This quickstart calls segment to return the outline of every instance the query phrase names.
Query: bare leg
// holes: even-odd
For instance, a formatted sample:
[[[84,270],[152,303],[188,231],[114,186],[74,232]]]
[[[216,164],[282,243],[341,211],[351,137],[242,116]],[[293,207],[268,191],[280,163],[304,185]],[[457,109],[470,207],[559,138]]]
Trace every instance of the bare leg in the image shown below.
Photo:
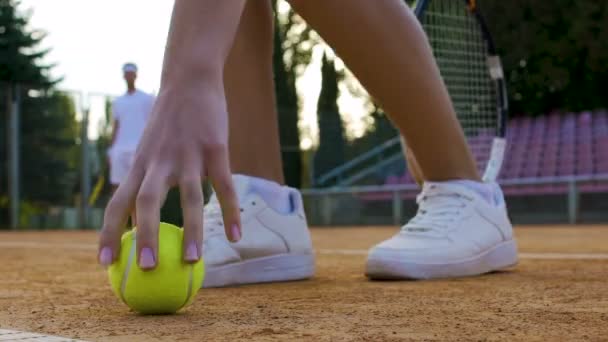
[[[312,257],[312,247],[301,201],[293,201],[294,190],[276,184],[284,184],[280,148],[272,64],[273,40],[273,15],[270,0],[251,0],[246,2],[234,43],[224,68],[224,87],[228,106],[229,126],[229,152],[233,172],[263,179],[253,179],[249,177],[233,177],[241,205],[241,215],[249,218],[243,221],[241,243],[226,245],[220,248],[208,248],[218,240],[211,234],[205,235],[205,246],[206,261],[215,260],[207,263],[204,287],[215,287],[302,279],[311,277],[314,271],[314,261]],[[205,220],[213,226],[213,217],[219,205],[215,195],[205,207]],[[252,215],[249,211],[256,201],[249,202],[248,192],[253,192],[260,197],[253,213],[263,211],[264,215]],[[244,181],[247,185],[247,192],[241,192],[243,188]],[[284,251],[284,245],[290,246],[289,251]],[[260,253],[250,253],[253,249]]]
[[[224,80],[230,121],[229,147],[232,172],[239,173],[284,183],[280,150],[277,115],[272,65],[273,33],[273,17],[271,3],[267,0],[254,0],[246,3],[238,31],[224,70]]]
[[[442,81],[427,40],[421,27],[413,14],[401,0],[385,0],[381,1],[353,0],[346,2],[339,0],[292,0],[291,4],[323,37],[345,61],[373,96],[377,98],[407,141],[409,148],[413,151],[423,176],[427,181],[440,181],[456,179],[480,180],[479,176],[445,87]]]

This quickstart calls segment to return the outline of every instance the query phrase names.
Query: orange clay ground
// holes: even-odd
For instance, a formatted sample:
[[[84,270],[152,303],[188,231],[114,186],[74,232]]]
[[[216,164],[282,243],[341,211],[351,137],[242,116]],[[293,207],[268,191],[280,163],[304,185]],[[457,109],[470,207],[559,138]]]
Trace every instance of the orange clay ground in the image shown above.
[[[430,281],[370,282],[363,275],[366,248],[393,234],[395,229],[386,227],[314,229],[312,233],[317,253],[317,274],[312,280],[288,283],[201,290],[193,304],[177,315],[147,317],[134,314],[112,294],[105,271],[95,263],[96,232],[48,232],[0,233],[0,329],[12,329],[96,341],[234,341],[238,340],[283,341],[305,340],[316,341],[465,341],[525,340],[542,341],[608,341],[608,227],[590,226],[536,227],[518,227],[516,232],[522,254],[519,265],[510,271],[463,279]]]

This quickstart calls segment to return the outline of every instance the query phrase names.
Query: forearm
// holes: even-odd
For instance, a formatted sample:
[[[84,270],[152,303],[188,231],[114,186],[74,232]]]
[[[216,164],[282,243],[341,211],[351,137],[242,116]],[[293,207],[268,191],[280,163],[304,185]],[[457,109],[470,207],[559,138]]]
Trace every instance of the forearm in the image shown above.
[[[239,23],[245,0],[177,0],[175,3],[165,52],[161,88],[171,87],[176,84],[191,84],[211,78],[221,83],[224,65],[233,42]]]

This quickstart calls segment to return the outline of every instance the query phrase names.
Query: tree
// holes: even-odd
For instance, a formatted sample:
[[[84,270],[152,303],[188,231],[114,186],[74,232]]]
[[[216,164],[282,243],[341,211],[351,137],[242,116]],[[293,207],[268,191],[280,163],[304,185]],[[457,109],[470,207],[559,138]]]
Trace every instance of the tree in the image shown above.
[[[314,168],[315,179],[334,168],[343,164],[345,160],[345,138],[343,125],[338,106],[337,101],[339,94],[339,89],[338,84],[342,78],[342,74],[337,72],[334,61],[327,58],[325,53],[322,60],[322,84],[318,102],[317,110],[319,131],[319,147],[315,155]]]
[[[300,188],[302,180],[302,157],[300,149],[299,123],[299,103],[296,85],[296,80],[304,68],[310,61],[315,39],[314,33],[296,13],[290,9],[285,15],[277,12],[278,0],[272,2],[275,9],[275,24],[274,41],[273,64],[275,80],[275,88],[279,118],[279,133],[282,153],[283,167],[286,183],[290,186]]]
[[[298,119],[298,102],[295,81],[296,79],[294,71],[289,70],[284,60],[284,49],[283,45],[285,28],[282,29],[275,11],[275,21],[274,42],[273,61],[279,125],[279,133],[283,166],[283,171],[286,182],[289,186],[296,187],[300,187],[301,177],[301,160],[298,152],[299,146]]]
[[[351,160],[364,153],[398,136],[399,132],[390,121],[385,113],[380,108],[376,107],[375,108],[370,115],[370,121],[368,131],[361,137],[350,142],[349,142],[346,156],[347,160]]]
[[[20,101],[20,121],[19,129],[21,137],[19,146],[21,178],[21,199],[31,206],[41,207],[69,203],[73,183],[77,180],[78,151],[77,142],[78,132],[73,101],[67,96],[51,90],[57,81],[48,76],[53,65],[43,65],[42,60],[49,51],[38,47],[46,35],[41,31],[28,29],[28,18],[17,11],[20,1],[10,0],[0,0],[0,77],[0,91],[4,96],[0,96],[0,108],[7,109],[14,96],[19,95]],[[8,139],[0,139],[0,159],[2,184],[6,184],[8,164]],[[7,134],[9,129],[8,114],[0,122],[0,131]],[[0,198],[7,198],[7,191],[0,187]],[[7,203],[3,200],[2,204],[3,210]]]
[[[608,107],[608,99],[605,95],[605,89],[608,82],[608,31],[605,27],[608,16],[608,3],[604,1],[586,0],[579,1],[569,0],[558,0],[550,2],[537,1],[513,0],[511,1],[485,1],[482,9],[486,15],[493,35],[502,56],[508,84],[512,113],[517,114],[527,113],[542,114],[554,109],[566,111],[577,111]]]
[[[40,60],[50,51],[38,49],[38,46],[45,36],[43,32],[39,30],[28,30],[27,25],[28,19],[18,13],[17,8],[21,2],[14,0],[0,0],[0,52],[0,82],[16,84],[18,83],[33,86],[49,86],[54,83],[48,76],[48,72],[52,66],[40,64]]]
[[[21,151],[21,179],[26,181],[22,181],[22,199],[44,207],[52,205],[71,205],[72,190],[79,180],[78,174],[80,154],[76,139],[80,128],[76,121],[76,109],[70,96],[57,92],[50,92],[41,96],[24,96],[22,100]]]

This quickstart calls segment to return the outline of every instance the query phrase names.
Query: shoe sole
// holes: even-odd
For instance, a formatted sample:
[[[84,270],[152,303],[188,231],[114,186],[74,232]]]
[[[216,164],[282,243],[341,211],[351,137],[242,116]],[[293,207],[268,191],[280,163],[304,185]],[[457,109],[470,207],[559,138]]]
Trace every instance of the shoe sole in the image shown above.
[[[288,254],[280,254],[267,257],[252,259],[241,262],[218,266],[207,266],[205,277],[202,288],[222,287],[238,285],[273,282],[279,282],[299,280],[310,278],[313,276],[315,269],[315,263],[313,254],[298,255]]]
[[[429,264],[410,262],[387,257],[378,256],[374,258],[368,258],[366,270],[366,276],[372,279],[428,279],[472,276],[500,270],[511,267],[517,264],[517,246],[514,240],[503,242],[484,252],[471,258],[447,263],[439,263]]]

